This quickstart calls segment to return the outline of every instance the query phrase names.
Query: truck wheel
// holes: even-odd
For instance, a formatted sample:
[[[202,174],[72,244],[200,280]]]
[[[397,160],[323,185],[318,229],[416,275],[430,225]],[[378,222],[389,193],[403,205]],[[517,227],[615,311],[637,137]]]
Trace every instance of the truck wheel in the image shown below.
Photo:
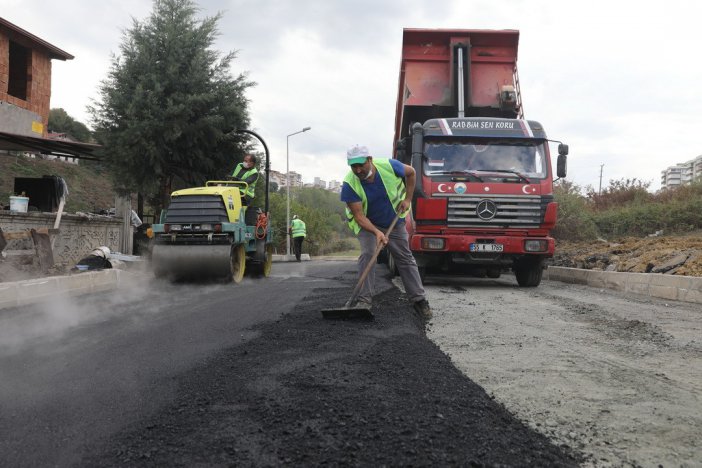
[[[420,277],[421,283],[423,284],[425,283],[426,275],[426,267],[419,267],[418,265],[418,270]]]
[[[230,257],[230,278],[232,282],[237,284],[241,282],[244,276],[246,261],[246,252],[244,244],[232,245]]]
[[[543,267],[540,261],[538,263],[516,268],[514,271],[519,287],[537,287],[541,282],[543,271]]]
[[[495,279],[500,278],[501,274],[501,269],[499,268],[488,268],[486,271],[486,276],[489,278]]]
[[[388,252],[387,257],[387,266],[389,271],[390,277],[391,278],[392,278],[398,275],[399,273],[397,266],[392,256],[393,255]]]

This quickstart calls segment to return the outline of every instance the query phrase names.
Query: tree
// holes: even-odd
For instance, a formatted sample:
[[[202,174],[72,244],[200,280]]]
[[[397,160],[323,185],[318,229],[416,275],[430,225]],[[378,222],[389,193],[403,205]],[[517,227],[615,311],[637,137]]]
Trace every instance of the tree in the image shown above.
[[[60,133],[64,133],[72,139],[81,142],[91,142],[91,133],[87,126],[71,117],[63,108],[54,108],[49,111],[48,126],[50,131]]]
[[[248,81],[245,73],[233,79],[229,68],[237,53],[231,52],[223,56],[212,48],[221,14],[199,20],[194,17],[199,10],[191,0],[154,0],[152,13],[144,22],[134,19],[131,29],[125,31],[120,48],[121,55],[114,56],[110,71],[99,87],[99,98],[89,109],[94,119],[96,137],[104,147],[104,159],[110,163],[116,187],[123,192],[138,192],[146,195],[157,210],[167,205],[173,184],[187,186],[201,185],[205,180],[222,178],[241,160],[248,146],[248,137],[235,133],[236,129],[246,128],[249,122],[248,103],[244,91],[255,83]]]

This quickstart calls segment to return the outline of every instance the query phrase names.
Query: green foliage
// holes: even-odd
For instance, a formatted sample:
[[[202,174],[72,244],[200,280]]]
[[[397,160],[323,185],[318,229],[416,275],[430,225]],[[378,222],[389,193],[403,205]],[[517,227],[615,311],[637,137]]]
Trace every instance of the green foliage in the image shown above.
[[[702,182],[695,183],[664,190],[646,197],[634,198],[628,203],[605,210],[598,211],[595,215],[596,223],[601,233],[606,236],[621,236],[625,235],[642,236],[650,234],[660,230],[668,234],[681,233],[702,229]]]
[[[583,240],[590,240],[597,237],[597,229],[592,216],[587,207],[587,201],[580,193],[580,187],[564,179],[562,179],[554,185],[554,198],[558,205],[558,217],[556,225],[552,232],[553,237],[560,240],[580,241]]]
[[[354,247],[352,234],[344,222],[344,204],[339,201],[339,194],[318,188],[291,188],[290,195],[290,219],[295,214],[306,223],[307,236],[303,247],[303,251],[312,255],[322,255],[341,250],[348,250]],[[277,193],[270,193],[270,205],[271,219],[277,251],[281,253],[286,252],[287,220],[287,194],[285,190]],[[263,199],[257,201],[257,205],[263,206]]]
[[[644,182],[634,178],[632,179],[625,179],[613,180],[609,182],[609,186],[600,193],[596,192],[592,187],[588,187],[586,196],[597,210],[606,210],[615,208],[631,203],[644,203],[651,200],[652,194],[647,191],[652,182]]]
[[[599,194],[588,188],[586,196],[581,195],[579,187],[569,182],[562,181],[554,186],[554,196],[559,205],[559,218],[553,234],[557,239],[574,241],[591,239],[598,235],[607,238],[614,238],[624,236],[645,236],[661,230],[667,234],[679,234],[702,229],[702,182],[698,182],[660,191],[654,194],[647,191],[650,184],[633,179],[624,179],[610,182],[610,186]]]
[[[64,133],[72,139],[81,142],[91,142],[92,139],[90,131],[86,125],[74,119],[62,108],[56,108],[49,110],[48,127],[51,132]]]
[[[195,15],[198,10],[191,0],[154,0],[152,14],[144,21],[133,20],[132,28],[125,31],[118,56],[114,56],[108,77],[101,82],[98,99],[89,110],[94,118],[96,139],[104,146],[103,158],[110,163],[116,186],[121,192],[140,192],[159,209],[166,204],[174,181],[179,180],[186,186],[198,186],[208,179],[223,178],[243,157],[250,138],[232,131],[248,127],[248,102],[244,93],[252,84],[243,73],[234,79],[229,73],[235,52],[223,56],[211,48],[218,33],[217,23],[222,15],[196,20]]]

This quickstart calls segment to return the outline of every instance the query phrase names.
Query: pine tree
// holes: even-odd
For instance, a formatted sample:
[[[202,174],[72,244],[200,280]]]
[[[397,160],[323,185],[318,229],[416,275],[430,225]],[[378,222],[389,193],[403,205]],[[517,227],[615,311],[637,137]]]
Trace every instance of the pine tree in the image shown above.
[[[246,89],[254,85],[244,72],[234,79],[229,69],[236,56],[235,50],[223,56],[212,48],[221,14],[199,20],[195,17],[199,10],[191,0],[154,0],[152,14],[143,22],[134,19],[132,27],[124,32],[119,55],[114,56],[108,76],[99,86],[99,98],[89,110],[94,118],[95,135],[104,148],[104,159],[110,163],[116,186],[123,192],[140,192],[157,208],[166,207],[173,185],[198,186],[208,179],[220,179],[229,173],[236,163],[242,160],[248,138],[234,132],[249,125],[248,102],[245,96]]]

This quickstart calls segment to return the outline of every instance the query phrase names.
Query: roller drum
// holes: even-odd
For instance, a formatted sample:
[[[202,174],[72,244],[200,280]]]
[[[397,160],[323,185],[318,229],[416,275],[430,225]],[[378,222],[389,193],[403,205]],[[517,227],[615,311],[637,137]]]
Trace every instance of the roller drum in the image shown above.
[[[152,266],[157,277],[183,278],[191,278],[228,277],[232,272],[232,246],[228,244],[224,245],[168,245],[158,244],[153,247],[152,256]]]

